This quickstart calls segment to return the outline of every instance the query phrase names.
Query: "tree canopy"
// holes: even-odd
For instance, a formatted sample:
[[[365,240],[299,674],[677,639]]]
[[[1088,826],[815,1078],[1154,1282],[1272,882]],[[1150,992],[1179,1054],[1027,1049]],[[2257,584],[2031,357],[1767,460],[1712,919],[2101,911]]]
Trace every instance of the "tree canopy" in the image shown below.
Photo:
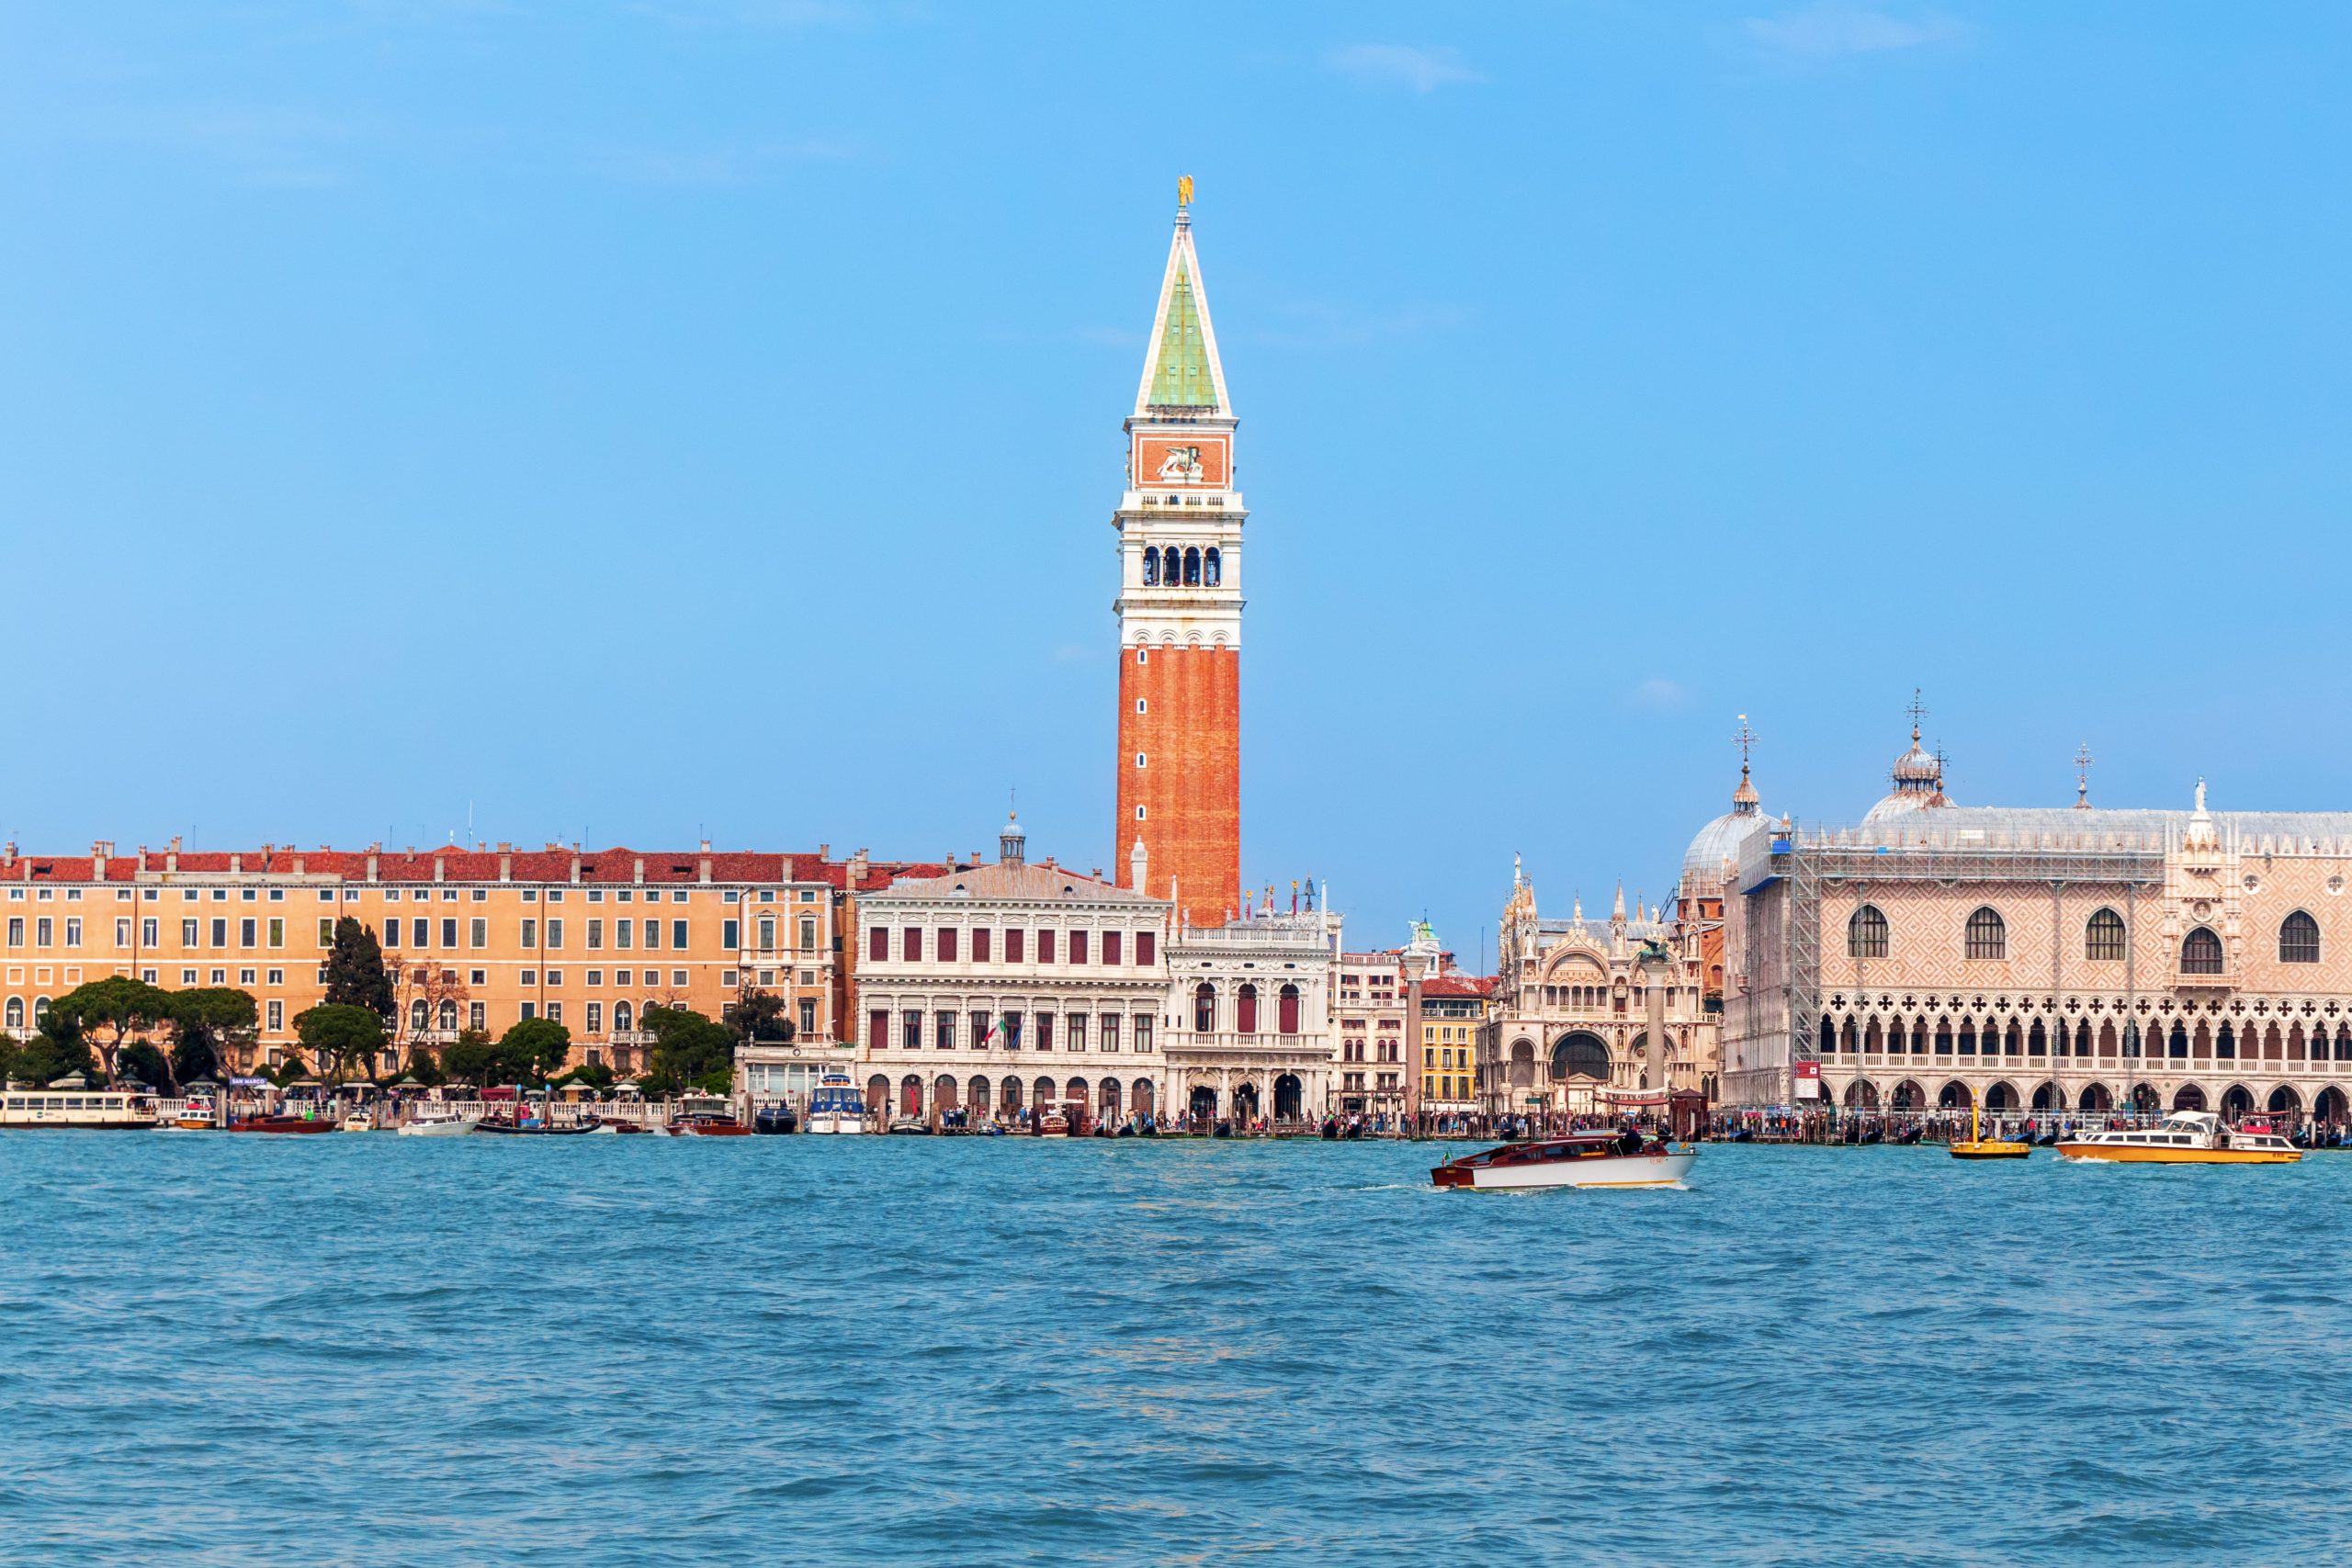
[[[383,1047],[385,1037],[382,1017],[361,1006],[323,1002],[296,1016],[293,1021],[298,1036],[315,1059],[326,1067],[331,1080],[338,1080],[354,1066],[372,1064],[373,1055]]]
[[[797,1032],[784,998],[774,993],[747,987],[740,992],[726,1020],[727,1026],[743,1042],[789,1043]]]
[[[482,1031],[467,1029],[442,1053],[442,1066],[450,1077],[477,1085],[538,1084],[560,1069],[571,1047],[567,1026],[542,1018],[519,1021],[493,1043]]]
[[[325,1004],[362,1008],[384,1019],[392,1018],[396,1007],[393,982],[387,970],[379,941],[371,930],[358,919],[346,914],[335,922],[326,962]]]
[[[78,1039],[61,1040],[46,1030],[19,1043],[0,1034],[0,1079],[41,1085],[79,1071],[87,1079],[95,1079],[97,1072],[87,1045]]]
[[[232,987],[202,987],[170,993],[175,1043],[170,1064],[174,1081],[183,1086],[198,1078],[226,1077],[227,1062],[225,1048],[233,1041],[249,1037],[258,1017],[254,998],[243,990]]]
[[[171,1019],[171,993],[129,976],[114,976],[83,984],[52,1002],[50,1016],[52,1025],[60,1021],[96,1048],[107,1079],[113,1083],[118,1075],[118,1057],[127,1039]]]
[[[669,1093],[685,1086],[698,1088],[713,1093],[725,1093],[731,1089],[734,1055],[738,1041],[735,1032],[690,1010],[649,1007],[642,1015],[642,1027],[655,1036],[647,1086],[658,1093]]]

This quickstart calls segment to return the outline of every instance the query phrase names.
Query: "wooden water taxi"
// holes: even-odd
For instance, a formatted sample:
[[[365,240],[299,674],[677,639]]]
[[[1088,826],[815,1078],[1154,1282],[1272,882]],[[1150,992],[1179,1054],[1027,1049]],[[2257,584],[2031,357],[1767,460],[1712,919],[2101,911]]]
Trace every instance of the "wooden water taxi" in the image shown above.
[[[1431,1169],[1432,1183],[1439,1188],[1485,1190],[1555,1188],[1654,1188],[1678,1185],[1696,1163],[1696,1149],[1677,1147],[1663,1139],[1644,1140],[1637,1132],[1598,1129],[1556,1137],[1507,1145],[1445,1163]]]
[[[2064,1158],[2080,1162],[2256,1165],[2297,1163],[2303,1155],[2285,1135],[2269,1129],[2267,1123],[2252,1123],[2235,1130],[2223,1127],[2214,1112],[2177,1111],[2166,1115],[2154,1128],[2111,1128],[2059,1142],[2056,1152]]]

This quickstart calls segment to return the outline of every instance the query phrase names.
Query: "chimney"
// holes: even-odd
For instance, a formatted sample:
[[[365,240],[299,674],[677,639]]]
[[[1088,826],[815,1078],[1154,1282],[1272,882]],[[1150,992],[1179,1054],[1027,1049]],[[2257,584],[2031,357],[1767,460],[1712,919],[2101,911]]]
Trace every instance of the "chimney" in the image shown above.
[[[292,867],[293,874],[299,877],[305,874],[306,865],[306,856],[297,853],[293,858]]]
[[[707,885],[712,881],[712,861],[710,841],[706,839],[700,841],[700,847],[698,863],[698,879],[701,884]]]
[[[820,842],[818,852],[818,858],[821,861],[830,861],[830,843]]]
[[[368,881],[372,884],[379,880],[379,857],[381,849],[380,841],[370,845],[366,857],[366,872]]]
[[[641,886],[644,881],[644,858],[640,855],[634,858],[634,879],[635,883]]]
[[[230,858],[230,870],[232,874],[241,874],[243,870],[243,853],[232,853]]]
[[[139,849],[137,858],[138,870],[142,875],[148,871],[148,847],[141,845]]]
[[[175,874],[177,870],[177,860],[182,842],[181,836],[175,835],[169,844],[166,858],[166,872]],[[10,857],[13,861],[15,852],[13,844],[9,846]]]
[[[576,886],[582,881],[582,856],[576,846],[571,856],[570,881]]]
[[[98,841],[93,844],[93,882],[103,883],[107,878],[107,868],[112,847],[111,842]]]
[[[865,878],[869,866],[867,852],[865,847],[860,847],[849,857],[846,880],[849,889],[854,892],[857,890]]]
[[[445,862],[443,856],[436,853],[433,860],[434,874],[433,880],[437,885],[445,881]]]
[[[499,860],[499,879],[502,884],[512,881],[512,852],[510,846],[503,842],[500,846]]]

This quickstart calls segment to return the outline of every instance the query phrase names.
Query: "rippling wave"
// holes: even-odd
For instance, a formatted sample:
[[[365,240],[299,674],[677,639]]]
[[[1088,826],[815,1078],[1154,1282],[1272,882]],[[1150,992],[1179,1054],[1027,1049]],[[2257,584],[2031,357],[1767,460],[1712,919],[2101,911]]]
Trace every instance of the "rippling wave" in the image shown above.
[[[2254,1171],[1955,1165],[1934,1149],[1708,1149],[1686,1192],[1436,1193],[1425,1179],[1445,1145],[899,1139],[452,1140],[0,1134],[0,1559],[64,1562],[2265,1562],[2341,1559],[2352,1530],[2343,1481],[2352,1364],[2344,1269],[2352,1154]]]

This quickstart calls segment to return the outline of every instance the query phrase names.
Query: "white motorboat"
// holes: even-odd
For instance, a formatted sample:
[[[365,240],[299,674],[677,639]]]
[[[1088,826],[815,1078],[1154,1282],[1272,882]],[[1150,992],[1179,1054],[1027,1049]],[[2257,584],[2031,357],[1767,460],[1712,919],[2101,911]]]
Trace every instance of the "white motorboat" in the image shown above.
[[[860,1093],[847,1074],[825,1073],[810,1102],[802,1130],[810,1134],[858,1134],[865,1133],[866,1110]]]
[[[345,1133],[366,1133],[379,1131],[379,1123],[375,1114],[369,1108],[356,1107],[345,1116],[340,1124],[339,1130]]]
[[[466,1115],[454,1106],[437,1103],[427,1103],[417,1107],[413,1115],[398,1129],[399,1135],[407,1136],[455,1136],[474,1133],[480,1122],[480,1115]]]
[[[1453,1160],[1431,1169],[1433,1184],[1441,1188],[1488,1190],[1556,1188],[1651,1188],[1679,1185],[1696,1162],[1697,1149],[1686,1145],[1679,1148],[1664,1139],[1645,1139],[1636,1133],[1596,1129],[1558,1137],[1511,1144]]]

